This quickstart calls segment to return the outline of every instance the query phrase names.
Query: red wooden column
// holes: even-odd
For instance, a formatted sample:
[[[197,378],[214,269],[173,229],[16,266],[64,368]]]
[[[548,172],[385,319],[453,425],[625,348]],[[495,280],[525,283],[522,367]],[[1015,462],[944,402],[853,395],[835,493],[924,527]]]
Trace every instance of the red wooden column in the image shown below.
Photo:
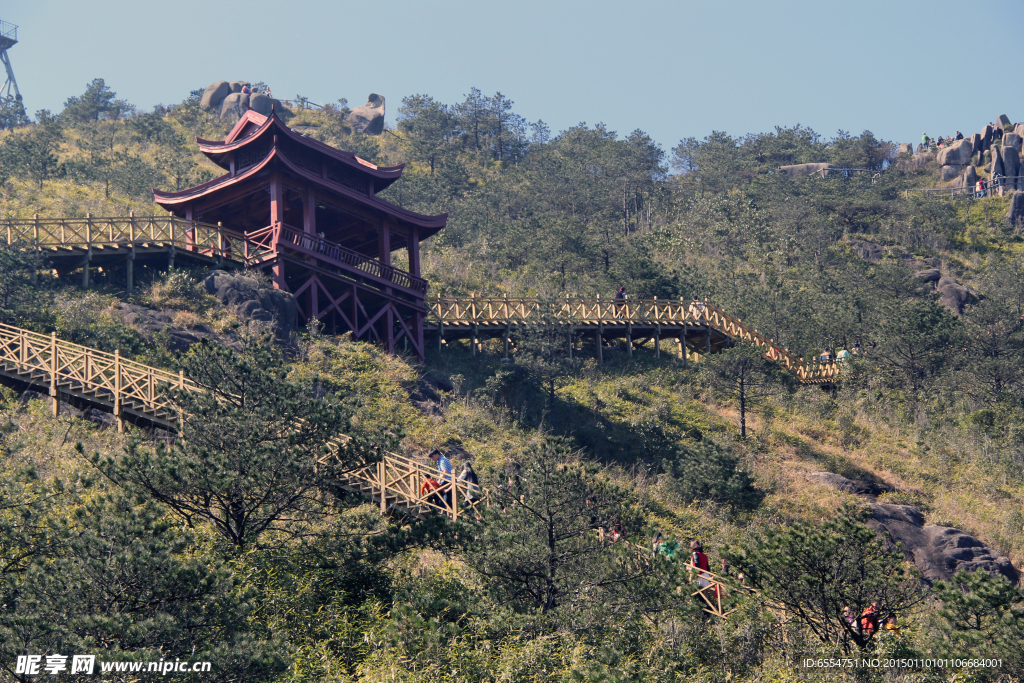
[[[186,249],[190,251],[194,250],[195,241],[196,237],[196,233],[194,225],[191,225],[186,232]],[[193,206],[191,202],[185,206],[185,219],[190,222],[193,221]]]
[[[378,229],[378,260],[387,265],[391,265],[391,258],[390,225],[388,219],[383,219]]]
[[[316,251],[319,244],[317,236],[315,212],[316,206],[315,191],[311,185],[307,185],[303,198],[303,226],[306,242],[305,246]],[[310,317],[319,319],[319,310],[318,293],[319,283],[314,273],[309,275],[313,281],[309,288]],[[317,260],[313,257],[308,257],[307,262],[315,265]]]
[[[272,176],[270,182],[270,215],[271,225],[275,228],[271,244],[273,249],[277,252],[281,226],[284,218],[284,190],[282,180],[279,172],[275,172]],[[273,268],[275,284],[279,288],[286,288],[284,277],[284,262],[279,258]]]

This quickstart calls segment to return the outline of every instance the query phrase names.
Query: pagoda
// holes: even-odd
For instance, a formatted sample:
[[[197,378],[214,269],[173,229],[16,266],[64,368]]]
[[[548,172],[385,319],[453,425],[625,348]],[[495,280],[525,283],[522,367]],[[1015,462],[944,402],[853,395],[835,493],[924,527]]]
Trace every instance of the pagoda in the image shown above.
[[[398,342],[405,340],[419,358],[424,358],[423,332],[427,283],[420,275],[420,243],[446,226],[447,214],[428,216],[412,212],[376,196],[400,178],[404,164],[383,168],[289,129],[273,111],[267,117],[249,109],[222,142],[197,139],[201,152],[226,171],[222,176],[180,192],[154,191],[155,203],[182,219],[219,224],[246,237],[245,260],[249,267],[269,271],[275,286],[296,296],[300,324],[319,319],[332,333],[352,332],[354,338],[381,343],[392,354]],[[404,249],[405,259],[393,264],[392,252]]]

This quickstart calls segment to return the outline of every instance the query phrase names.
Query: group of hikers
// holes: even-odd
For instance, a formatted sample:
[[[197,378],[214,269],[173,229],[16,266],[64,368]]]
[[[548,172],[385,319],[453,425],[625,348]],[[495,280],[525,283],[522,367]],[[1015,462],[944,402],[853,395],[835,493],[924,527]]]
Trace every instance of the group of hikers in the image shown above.
[[[825,347],[819,357],[820,363],[830,363],[833,359],[837,362],[841,363],[849,360],[850,356],[863,354],[863,350],[859,342],[855,342],[849,349],[843,348],[838,351]]]
[[[854,633],[865,638],[870,638],[881,630],[888,631],[900,639],[902,636],[895,616],[890,615],[882,620],[881,615],[881,610],[879,601],[874,601],[860,613],[859,618],[854,609],[847,605],[843,607],[843,618]]]
[[[246,95],[257,94],[263,94],[268,97],[272,97],[271,92],[269,86],[264,86],[261,88],[254,88],[250,84],[246,83],[242,88],[241,93]]]
[[[940,149],[944,146],[947,146],[953,142],[964,139],[963,135],[960,131],[956,131],[955,135],[943,137],[944,136],[939,136],[936,138],[930,138],[926,133],[922,133],[922,143],[919,149],[922,151],[932,148]]]
[[[461,501],[464,506],[475,508],[480,499],[481,491],[477,474],[469,461],[464,462],[462,470],[453,483],[453,467],[451,462],[440,450],[435,448],[428,453],[428,458],[438,466],[438,479],[427,477],[420,486],[420,494],[429,504],[446,509],[451,509],[453,502],[453,490],[461,484],[465,491],[465,496]]]

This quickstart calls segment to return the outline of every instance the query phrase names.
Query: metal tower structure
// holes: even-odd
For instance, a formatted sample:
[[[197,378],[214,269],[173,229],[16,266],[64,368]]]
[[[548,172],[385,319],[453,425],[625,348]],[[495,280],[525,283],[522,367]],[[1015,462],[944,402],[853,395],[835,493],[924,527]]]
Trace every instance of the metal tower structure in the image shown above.
[[[0,91],[0,100],[15,100],[21,103],[22,97],[18,88],[9,57],[7,53],[8,49],[17,43],[17,26],[0,20],[0,60],[6,69],[6,80]]]

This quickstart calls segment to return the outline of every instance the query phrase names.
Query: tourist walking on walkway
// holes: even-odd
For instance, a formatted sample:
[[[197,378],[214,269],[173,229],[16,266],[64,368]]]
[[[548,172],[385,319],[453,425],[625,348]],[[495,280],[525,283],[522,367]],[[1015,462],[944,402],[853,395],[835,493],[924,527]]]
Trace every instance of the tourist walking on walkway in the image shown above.
[[[479,494],[480,490],[478,477],[471,465],[468,461],[464,463],[463,468],[458,478],[459,482],[464,482],[467,493],[468,502],[473,503],[479,499]]]
[[[626,295],[625,288],[624,286],[620,286],[614,295],[613,300],[615,303],[616,317],[622,318],[626,307],[625,305]]]
[[[697,540],[693,540],[690,544],[691,554],[691,566],[697,570],[698,582],[701,588],[705,588],[711,585],[709,570],[709,561],[707,555],[703,552],[703,548],[701,542]]]
[[[444,490],[443,496],[446,504],[450,507],[452,502],[451,491],[453,484],[452,474],[453,470],[451,462],[438,449],[434,449],[429,453],[428,457],[438,465],[439,477],[439,482]]]

